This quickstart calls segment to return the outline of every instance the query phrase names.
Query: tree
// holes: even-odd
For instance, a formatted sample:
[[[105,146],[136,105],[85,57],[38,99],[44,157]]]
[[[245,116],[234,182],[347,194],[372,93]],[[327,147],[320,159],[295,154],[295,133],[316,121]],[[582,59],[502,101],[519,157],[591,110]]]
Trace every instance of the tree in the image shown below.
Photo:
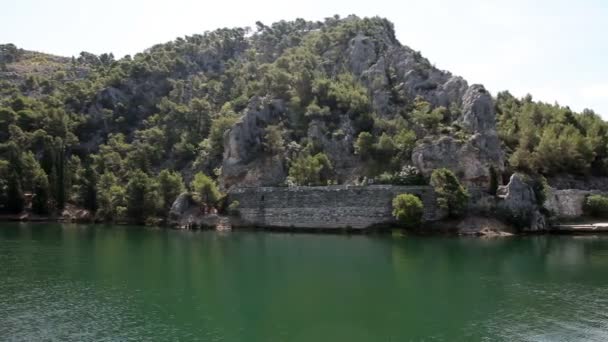
[[[272,154],[279,154],[285,151],[285,147],[284,146],[285,142],[282,135],[282,131],[280,126],[276,125],[268,125],[265,130],[266,134],[264,136],[264,140],[263,144],[266,151]]]
[[[153,178],[149,177],[146,173],[141,170],[134,170],[129,176],[129,181],[126,187],[126,205],[128,217],[135,220],[138,222],[143,222],[157,213],[161,203],[160,204],[161,199],[159,196],[157,189],[157,185]]]
[[[400,194],[395,197],[392,202],[393,209],[392,214],[405,228],[415,228],[419,226],[421,222],[424,210],[422,201],[416,196],[412,194]]]
[[[208,176],[201,172],[198,172],[191,183],[191,187],[200,201],[203,203],[210,205],[215,205],[221,197],[221,193],[218,189],[216,182]]]
[[[415,101],[415,110],[411,113],[414,122],[423,127],[431,131],[435,131],[439,126],[439,125],[444,119],[447,113],[447,109],[444,107],[438,107],[434,109],[431,109],[431,104],[420,97],[417,97]]]
[[[437,203],[440,208],[448,211],[449,216],[453,217],[457,217],[463,214],[467,207],[468,203],[469,195],[467,191],[459,182],[456,176],[449,169],[441,168],[433,171],[431,175],[430,183],[434,188],[437,198]]]
[[[179,195],[185,191],[185,188],[183,180],[181,176],[178,172],[172,172],[168,170],[162,170],[158,176],[158,182],[160,195],[162,199],[162,207],[166,214],[171,207],[174,201]]]
[[[383,133],[378,140],[378,142],[375,146],[375,152],[376,152],[375,156],[378,160],[383,161],[388,161],[395,155],[396,151],[396,146],[392,138],[387,134]]]
[[[11,170],[9,173],[6,189],[7,196],[6,210],[10,213],[19,213],[23,211],[24,205],[24,197],[19,177],[15,171]]]
[[[366,159],[373,153],[374,145],[374,139],[371,133],[363,131],[365,132],[360,132],[354,145],[355,153],[361,156],[361,158]]]
[[[89,163],[82,171],[84,173],[79,177],[81,181],[78,194],[77,194],[79,201],[83,207],[92,211],[97,211],[97,174],[93,168]]]
[[[313,156],[307,155],[302,155],[293,161],[289,169],[289,181],[297,185],[305,185],[312,186],[327,185],[333,170],[332,164],[324,153],[319,153]]]
[[[112,172],[108,172],[101,175],[97,184],[97,192],[96,201],[98,208],[98,216],[107,221],[115,221],[122,218],[126,212],[126,193],[124,188],[119,185],[117,177]]]
[[[34,177],[32,181],[33,186],[32,209],[33,212],[40,215],[45,215],[49,213],[50,188],[49,183],[48,176],[41,167],[35,171]]]

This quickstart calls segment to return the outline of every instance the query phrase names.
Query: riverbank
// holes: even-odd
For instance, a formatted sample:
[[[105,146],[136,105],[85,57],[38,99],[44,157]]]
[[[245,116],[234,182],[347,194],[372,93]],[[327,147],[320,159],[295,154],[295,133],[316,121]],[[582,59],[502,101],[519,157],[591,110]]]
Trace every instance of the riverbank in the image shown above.
[[[197,225],[179,225],[165,221],[158,221],[154,224],[143,224],[127,220],[116,222],[109,222],[87,219],[74,219],[61,216],[42,216],[24,213],[19,215],[0,215],[0,222],[47,223],[68,223],[128,226],[155,227],[173,230],[214,230],[223,231],[228,230],[281,232],[300,233],[337,234],[390,234],[395,231],[406,231],[410,234],[418,235],[486,237],[486,238],[552,234],[579,235],[608,234],[608,223],[602,222],[595,222],[587,220],[578,223],[566,222],[556,223],[550,226],[547,230],[534,232],[522,232],[498,220],[492,218],[472,216],[457,220],[444,220],[424,223],[419,229],[406,230],[396,225],[379,225],[363,229],[348,228],[328,228],[259,226],[251,225],[243,225],[237,217],[218,215],[210,215],[206,217],[197,219]],[[202,222],[207,223],[198,225]]]

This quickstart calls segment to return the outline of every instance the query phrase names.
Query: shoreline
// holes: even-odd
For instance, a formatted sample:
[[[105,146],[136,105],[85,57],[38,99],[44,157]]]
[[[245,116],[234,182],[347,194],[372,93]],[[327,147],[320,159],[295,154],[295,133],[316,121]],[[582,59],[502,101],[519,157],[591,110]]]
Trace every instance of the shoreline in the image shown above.
[[[472,230],[454,228],[453,222],[445,221],[427,222],[422,228],[414,229],[404,229],[397,226],[383,225],[361,229],[357,228],[327,228],[293,227],[266,227],[242,225],[234,227],[228,231],[282,232],[294,234],[351,235],[385,235],[394,234],[395,230],[407,234],[412,234],[418,236],[471,237],[487,238],[504,237],[512,237],[542,235],[557,235],[584,236],[608,234],[608,224],[602,223],[577,224],[559,223],[551,226],[550,230],[536,231],[509,231],[487,228]],[[216,231],[220,232],[227,231],[208,226],[193,228],[181,228],[175,225],[165,224],[148,225],[134,222],[110,222],[90,220],[73,220],[69,219],[37,216],[24,219],[22,215],[0,215],[0,222],[41,223],[75,224],[98,225],[106,225],[129,226],[143,228],[152,228],[182,231]]]

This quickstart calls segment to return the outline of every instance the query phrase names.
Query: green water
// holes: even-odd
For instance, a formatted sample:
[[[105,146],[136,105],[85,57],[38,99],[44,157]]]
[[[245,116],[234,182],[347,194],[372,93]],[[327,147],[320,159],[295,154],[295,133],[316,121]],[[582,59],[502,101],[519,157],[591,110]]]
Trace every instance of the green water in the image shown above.
[[[0,223],[0,340],[19,341],[57,340],[62,341],[157,340],[244,341],[381,341],[438,340],[539,341],[608,340],[608,237],[541,236],[490,240],[463,238],[324,235],[254,232],[187,232],[127,227]]]

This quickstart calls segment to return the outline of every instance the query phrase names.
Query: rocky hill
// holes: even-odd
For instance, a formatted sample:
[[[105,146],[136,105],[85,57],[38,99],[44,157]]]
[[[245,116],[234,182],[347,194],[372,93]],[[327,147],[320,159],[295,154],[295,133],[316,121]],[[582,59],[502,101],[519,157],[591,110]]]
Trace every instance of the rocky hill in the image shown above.
[[[269,26],[258,22],[255,28],[221,29],[157,45],[137,55],[115,60],[111,53],[98,56],[84,52],[78,57],[66,58],[21,50],[10,44],[0,46],[0,119],[2,210],[16,210],[10,194],[22,192],[41,193],[40,211],[60,210],[67,202],[97,210],[100,217],[133,216],[164,216],[175,196],[199,173],[211,176],[224,190],[233,187],[380,183],[408,185],[425,183],[433,170],[444,166],[454,171],[465,185],[491,192],[515,171],[551,178],[566,176],[581,180],[605,175],[608,152],[608,126],[592,110],[576,114],[566,107],[535,102],[531,96],[518,100],[505,91],[494,96],[481,85],[469,85],[464,79],[435,67],[423,55],[397,41],[392,23],[383,18],[331,17],[322,22],[282,21]]]

